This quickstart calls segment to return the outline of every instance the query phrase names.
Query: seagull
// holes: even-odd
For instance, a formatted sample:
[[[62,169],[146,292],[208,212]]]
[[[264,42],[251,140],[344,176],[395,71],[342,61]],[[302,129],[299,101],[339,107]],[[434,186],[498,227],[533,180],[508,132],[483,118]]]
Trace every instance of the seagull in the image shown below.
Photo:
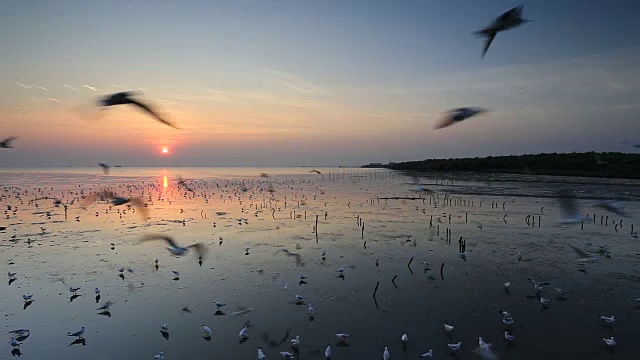
[[[478,339],[479,347],[483,350],[490,350],[491,344],[485,342],[482,337],[479,337]]]
[[[330,359],[332,351],[331,350],[331,349],[330,345],[327,345],[327,348],[325,350],[325,357],[326,359]]]
[[[505,12],[494,20],[490,25],[478,31],[474,32],[475,35],[486,37],[485,44],[482,54],[483,59],[489,47],[493,41],[497,33],[518,27],[524,23],[532,21],[531,20],[523,19],[522,14],[524,5],[520,5]]]
[[[10,144],[18,137],[13,136],[11,137],[5,138],[4,140],[0,141],[0,148],[12,148],[14,147]]]
[[[207,326],[203,324],[202,327],[203,332],[204,332],[203,336],[206,338],[211,338],[212,333],[212,329]]]
[[[99,310],[108,311],[113,304],[113,302],[111,301],[107,301],[107,302],[103,304],[95,310]]]
[[[507,292],[508,291],[510,290],[510,286],[511,284],[509,280],[508,282],[504,283],[504,288]]]
[[[97,164],[102,168],[102,169],[105,175],[108,175],[110,168],[112,167],[104,163],[101,162]]]
[[[25,302],[29,302],[33,301],[32,297],[34,296],[31,294],[25,294],[23,295],[22,296],[22,297],[24,301]]]
[[[611,324],[615,322],[615,318],[613,315],[609,317],[605,316],[600,316],[601,319],[605,322],[609,324]]]
[[[99,288],[95,288],[94,291],[96,295],[99,295],[101,291],[100,290]]]
[[[337,333],[336,336],[338,339],[338,343],[342,344],[346,344],[348,337],[349,339],[351,335],[349,334],[341,333]]]
[[[97,101],[97,105],[102,107],[106,107],[120,105],[130,104],[138,107],[145,111],[152,116],[157,120],[163,123],[176,129],[178,129],[175,125],[169,122],[164,119],[154,110],[148,105],[138,100],[131,99],[131,97],[140,93],[129,91],[127,92],[121,92],[108,95],[101,98]]]
[[[259,348],[258,346],[257,351],[258,360],[264,360],[266,357],[264,353],[260,347]]]
[[[529,280],[534,284],[534,289],[538,294],[542,289],[542,287],[546,285],[551,285],[547,282],[538,282],[530,278],[526,278]]]
[[[550,300],[542,297],[540,297],[540,303],[541,303],[543,307],[548,307],[550,303]]]
[[[515,341],[516,337],[517,336],[510,335],[506,330],[504,333],[504,338],[507,342],[511,342]]]
[[[462,342],[459,342],[455,344],[447,344],[448,349],[454,352],[458,351],[461,347],[462,346]]]
[[[7,274],[8,274],[9,279],[15,279],[17,273],[13,272],[15,273],[8,272]]]
[[[455,124],[482,113],[490,111],[488,109],[477,107],[462,107],[449,110],[443,119],[435,125],[434,129],[441,129]]]
[[[218,311],[219,310],[223,307],[226,306],[226,303],[221,303],[217,301],[214,301],[214,305]]]
[[[383,356],[383,360],[388,360],[390,359],[390,355],[389,351],[387,347],[384,348]]]
[[[145,205],[141,198],[129,198],[121,197],[116,195],[112,192],[104,191],[96,194],[89,195],[83,202],[81,206],[82,209],[86,210],[86,206],[98,200],[97,198],[108,199],[110,203],[114,206],[118,206],[130,203],[136,207],[145,221],[148,217],[148,210]]]
[[[433,357],[433,352],[431,348],[429,351],[420,355],[421,358],[430,359]]]
[[[244,326],[240,331],[238,335],[241,340],[249,338],[248,337],[247,333],[248,331],[248,327],[246,326]]]
[[[452,332],[450,331],[454,330],[454,326],[448,325],[449,324],[444,324],[444,329],[448,332]]]
[[[13,348],[16,348],[20,346],[21,344],[20,342],[15,339],[15,337],[11,337],[10,344]]]
[[[614,347],[616,344],[616,342],[613,336],[609,339],[603,338],[602,340],[605,342],[608,347]]]
[[[180,279],[179,278],[180,275],[178,271],[172,271],[172,272],[174,276],[174,280]]]
[[[404,343],[402,344],[406,344],[408,341],[408,337],[406,333],[401,336],[401,341]]]
[[[603,209],[611,212],[623,217],[627,217],[627,215],[621,205],[617,202],[609,200],[610,201],[602,201],[596,204],[596,206]]]
[[[72,333],[70,332],[67,333],[67,336],[77,337],[81,339],[86,330],[84,326],[79,330],[77,331]]]
[[[155,240],[163,240],[170,246],[166,249],[174,255],[178,256],[182,256],[192,248],[195,249],[199,257],[203,257],[206,253],[206,249],[205,245],[201,243],[197,243],[186,247],[179,246],[173,238],[169,236],[160,234],[150,234],[142,237],[140,242],[143,242]]]
[[[303,301],[307,299],[307,298],[303,296],[297,295],[295,295],[296,300],[295,301],[296,304],[301,304],[305,302]]]
[[[566,189],[562,189],[555,192],[556,197],[561,209],[562,215],[561,219],[561,223],[568,224],[579,223],[588,219],[585,215],[580,214],[578,205],[573,196],[571,190]]]
[[[78,292],[81,288],[80,287],[76,288],[69,287],[69,291],[74,295],[77,295],[77,290]]]
[[[163,352],[159,352],[158,354],[154,355],[154,360],[164,360],[164,356]]]
[[[308,306],[308,312],[309,316],[314,317],[315,315],[315,311],[313,307],[312,307],[310,303]]]
[[[555,290],[558,294],[559,298],[564,299],[566,297],[567,291],[564,290],[559,288],[554,288]]]
[[[22,337],[29,336],[30,334],[30,330],[28,329],[21,328],[15,330],[9,331],[9,334],[13,335],[17,335],[18,337]]]
[[[343,274],[345,270],[345,267],[342,267],[335,272],[340,272],[338,273]]]
[[[161,325],[161,332],[165,332],[164,333],[168,332],[169,326],[169,324],[168,323],[164,323],[166,324]]]
[[[295,355],[291,353],[287,352],[280,352],[280,354],[283,358],[284,359],[294,359],[295,357]]]
[[[290,343],[291,341],[293,347],[297,347],[300,343],[300,338],[301,337],[297,336],[296,337],[290,340]]]

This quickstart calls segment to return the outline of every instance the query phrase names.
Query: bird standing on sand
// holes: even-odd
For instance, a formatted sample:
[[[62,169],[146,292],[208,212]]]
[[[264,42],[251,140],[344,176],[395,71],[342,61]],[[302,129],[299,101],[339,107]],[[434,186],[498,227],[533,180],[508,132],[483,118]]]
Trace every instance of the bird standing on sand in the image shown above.
[[[462,107],[449,110],[441,121],[435,125],[434,129],[441,129],[455,124],[482,113],[490,111],[488,109],[477,107]]]
[[[14,147],[10,144],[18,137],[13,136],[11,137],[5,138],[4,140],[0,141],[0,148],[12,148]]]
[[[475,35],[486,37],[485,44],[482,54],[482,58],[483,58],[498,32],[504,31],[518,27],[523,24],[532,20],[523,19],[522,14],[524,5],[520,5],[505,12],[498,17],[488,26],[478,31],[474,32]]]
[[[130,104],[138,107],[145,111],[156,119],[156,120],[174,128],[178,129],[175,125],[162,118],[159,114],[148,105],[144,103],[137,100],[131,98],[131,97],[140,93],[134,92],[128,91],[130,92],[121,92],[108,95],[101,98],[97,101],[97,105],[102,107],[106,107],[120,105]]]

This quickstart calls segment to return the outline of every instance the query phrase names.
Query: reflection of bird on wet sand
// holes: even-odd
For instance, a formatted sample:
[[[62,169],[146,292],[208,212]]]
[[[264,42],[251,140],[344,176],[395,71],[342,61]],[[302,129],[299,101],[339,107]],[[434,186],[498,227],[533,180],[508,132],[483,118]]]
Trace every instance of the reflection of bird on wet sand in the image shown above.
[[[85,210],[88,205],[95,202],[100,199],[110,201],[108,202],[114,206],[117,206],[129,203],[137,208],[141,215],[144,220],[148,219],[148,210],[145,205],[144,201],[140,198],[129,198],[121,197],[116,195],[112,192],[108,191],[104,191],[99,193],[90,195],[86,197],[81,206]]]
[[[97,164],[102,168],[102,169],[105,175],[108,175],[110,170],[110,166],[107,164],[101,162]]]
[[[158,234],[150,234],[143,236],[140,240],[140,242],[146,242],[156,240],[163,240],[170,246],[166,249],[174,255],[178,256],[182,256],[191,249],[194,249],[199,258],[199,259],[203,259],[206,254],[206,246],[202,243],[198,243],[184,247],[178,245],[176,241],[171,237],[166,235]]]
[[[175,125],[168,121],[164,119],[152,108],[148,105],[138,100],[132,99],[131,97],[138,94],[137,92],[130,92],[121,92],[113,94],[108,95],[103,97],[97,101],[97,105],[103,107],[107,107],[111,106],[128,104],[136,106],[141,109],[145,111],[156,119],[156,120],[174,128],[178,129]]]

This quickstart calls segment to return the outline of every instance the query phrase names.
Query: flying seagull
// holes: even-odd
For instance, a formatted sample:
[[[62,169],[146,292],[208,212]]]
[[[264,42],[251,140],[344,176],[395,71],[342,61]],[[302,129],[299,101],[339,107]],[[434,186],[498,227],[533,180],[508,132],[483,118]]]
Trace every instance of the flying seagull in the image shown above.
[[[463,107],[449,110],[441,121],[434,126],[435,130],[439,129],[444,128],[463,121],[469,118],[488,111],[488,109],[477,107]]]
[[[97,101],[97,105],[103,107],[113,106],[118,105],[130,104],[138,107],[145,111],[152,116],[157,120],[165,124],[174,128],[178,129],[175,125],[162,118],[159,114],[148,105],[144,103],[137,100],[130,98],[140,93],[136,92],[129,91],[127,92],[121,92],[108,95],[101,98]]]
[[[310,170],[309,173],[323,174],[319,171],[314,169],[315,170]]]
[[[97,164],[102,168],[102,169],[105,175],[107,175],[109,174],[110,166],[107,164],[101,162]]]
[[[620,203],[613,201],[609,200],[605,200],[600,202],[595,205],[600,208],[611,212],[623,217],[627,217],[627,215]]]
[[[206,249],[205,245],[201,243],[197,243],[186,247],[179,246],[173,238],[169,236],[160,234],[150,234],[142,237],[140,241],[143,242],[155,240],[162,240],[166,242],[169,246],[167,249],[174,255],[178,256],[182,256],[192,248],[196,250],[196,252],[201,260],[206,253]]]
[[[13,148],[13,146],[11,146],[11,143],[18,137],[12,136],[7,138],[6,138],[0,142],[0,148]]]
[[[498,32],[504,31],[518,27],[524,23],[532,21],[523,18],[522,15],[524,5],[520,5],[505,12],[494,20],[490,25],[478,31],[474,32],[475,35],[486,37],[485,44],[482,54],[482,58],[483,58]]]
[[[555,192],[556,197],[561,209],[562,214],[561,223],[569,224],[574,223],[579,223],[583,221],[588,220],[588,218],[580,213],[580,210],[571,190],[567,189],[562,189]]]
[[[116,195],[112,192],[104,191],[96,194],[89,195],[84,201],[81,207],[86,210],[86,206],[91,203],[95,202],[99,198],[104,199],[108,199],[113,206],[117,206],[129,203],[135,206],[138,210],[142,216],[145,221],[148,217],[148,210],[145,206],[144,201],[140,198],[129,198],[121,197]]]

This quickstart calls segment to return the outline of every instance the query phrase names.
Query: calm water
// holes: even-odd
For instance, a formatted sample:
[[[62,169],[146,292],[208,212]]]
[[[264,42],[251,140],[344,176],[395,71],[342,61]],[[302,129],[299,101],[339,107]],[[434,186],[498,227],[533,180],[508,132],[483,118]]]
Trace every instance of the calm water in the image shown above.
[[[449,357],[445,344],[463,341],[458,359],[482,358],[475,351],[479,335],[495,346],[487,358],[514,359],[636,359],[639,353],[640,311],[633,299],[640,298],[639,239],[631,235],[631,226],[640,231],[640,182],[617,180],[479,174],[440,175],[421,179],[438,194],[424,199],[378,199],[384,197],[415,197],[409,176],[382,170],[316,168],[323,174],[308,173],[314,168],[226,168],[208,169],[114,168],[108,177],[93,169],[13,169],[0,171],[4,231],[0,233],[0,263],[4,272],[17,272],[17,281],[0,283],[1,332],[27,327],[32,332],[19,349],[24,359],[150,359],[161,350],[167,359],[256,359],[256,347],[262,347],[269,359],[281,358],[279,351],[290,351],[289,338],[301,336],[298,359],[323,359],[326,344],[333,346],[333,360],[381,358],[386,345],[393,359],[413,359],[432,348],[436,359]],[[550,193],[564,185],[576,190],[584,213],[597,215],[596,222],[558,226],[559,211]],[[139,196],[147,203],[150,219],[143,221],[134,207],[112,207],[100,201],[81,210],[82,197],[107,188],[122,196]],[[201,267],[195,256],[173,257],[161,242],[138,243],[140,236],[151,233],[171,235],[183,246],[202,241],[209,249]],[[610,197],[624,199],[630,216],[624,219],[594,207],[595,200]],[[517,338],[512,347],[503,342],[502,309],[510,311],[515,321],[512,332]],[[551,300],[549,308],[543,309],[527,277],[552,283],[541,295]],[[311,322],[305,305],[294,305],[295,295],[305,295],[317,313]],[[69,208],[66,222],[63,207],[54,207],[53,200],[29,201],[40,196],[59,197]],[[336,346],[335,333],[351,333],[350,346]],[[14,357],[8,335],[0,350],[0,358]],[[87,326],[84,344],[65,334]],[[195,194],[176,186],[178,176],[189,179]],[[582,266],[574,249],[599,258]],[[97,306],[113,300],[110,316],[98,315]],[[618,344],[613,352],[607,350],[601,338],[615,336]],[[249,340],[240,343],[237,332],[249,321]],[[461,235],[467,241],[466,260],[459,256],[458,239]],[[202,338],[203,323],[214,329],[210,342]],[[223,315],[215,315],[214,300],[227,303]],[[302,256],[302,265],[281,251],[285,248]],[[605,326],[599,315],[616,316],[613,326]],[[569,291],[566,300],[558,299],[554,286]],[[22,294],[33,294],[34,302],[25,308]],[[161,324],[170,323],[168,339],[160,333]],[[443,330],[444,322],[456,326],[448,337]],[[72,302],[68,287],[82,287]],[[405,332],[410,340],[403,349],[400,338]],[[505,292],[502,284],[511,280],[511,292]],[[101,299],[96,303],[94,289],[101,288]],[[299,274],[307,275],[307,284],[299,284]],[[371,295],[379,280],[376,303]],[[173,280],[172,271],[180,271],[180,280]],[[338,277],[340,268],[345,266],[344,279]],[[318,216],[318,233],[313,230]]]

